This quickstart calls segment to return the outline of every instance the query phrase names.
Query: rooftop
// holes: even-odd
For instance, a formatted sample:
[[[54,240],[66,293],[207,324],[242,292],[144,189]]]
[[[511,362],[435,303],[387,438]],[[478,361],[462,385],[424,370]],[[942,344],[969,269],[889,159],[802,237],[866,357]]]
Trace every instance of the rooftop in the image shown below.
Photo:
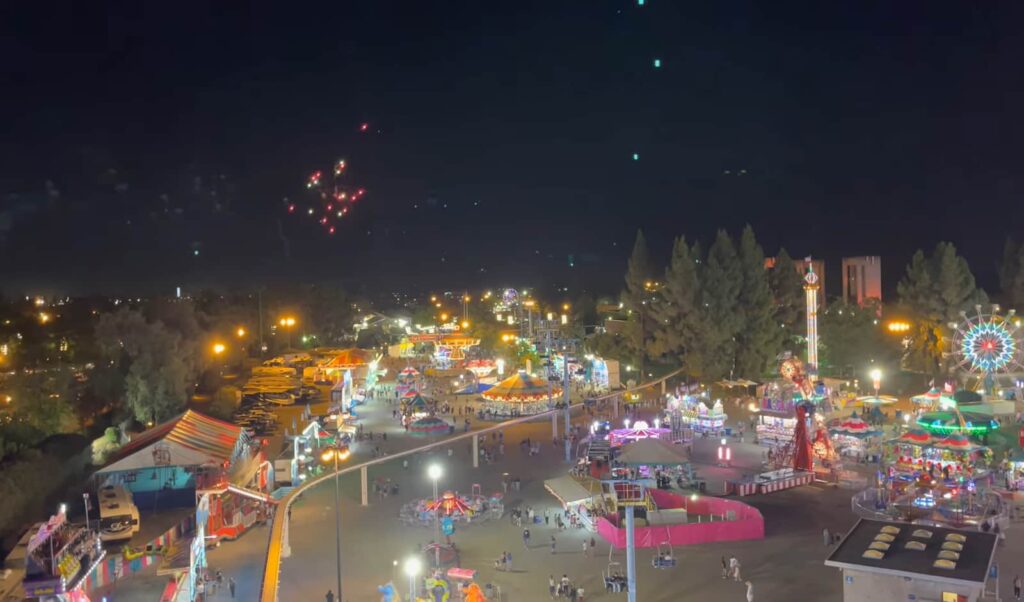
[[[997,538],[994,534],[977,531],[968,531],[904,523],[861,519],[826,560],[826,566],[855,569],[871,572],[917,578],[924,576],[943,581],[974,584],[984,584],[994,555]],[[949,535],[964,537],[954,568],[938,568],[934,565]],[[879,559],[865,558],[863,554],[886,526],[891,533],[896,528],[888,548]],[[919,542],[925,546],[920,550],[905,548],[908,542]],[[915,535],[920,530],[931,532],[931,537]]]

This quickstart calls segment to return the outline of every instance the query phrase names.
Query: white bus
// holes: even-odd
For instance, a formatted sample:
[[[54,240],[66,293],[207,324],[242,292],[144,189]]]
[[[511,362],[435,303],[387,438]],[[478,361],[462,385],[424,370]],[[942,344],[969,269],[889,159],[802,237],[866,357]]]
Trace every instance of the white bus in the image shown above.
[[[108,485],[101,488],[98,494],[100,514],[100,536],[102,541],[116,541],[129,539],[140,530],[139,511],[133,501],[132,494],[121,485]]]

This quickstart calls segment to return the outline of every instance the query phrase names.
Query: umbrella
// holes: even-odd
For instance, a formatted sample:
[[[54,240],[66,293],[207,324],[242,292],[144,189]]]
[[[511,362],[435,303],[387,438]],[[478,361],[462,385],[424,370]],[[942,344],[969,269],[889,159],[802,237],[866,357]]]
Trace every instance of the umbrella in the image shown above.
[[[421,373],[412,366],[408,366],[399,372],[399,377],[411,378],[419,375]]]

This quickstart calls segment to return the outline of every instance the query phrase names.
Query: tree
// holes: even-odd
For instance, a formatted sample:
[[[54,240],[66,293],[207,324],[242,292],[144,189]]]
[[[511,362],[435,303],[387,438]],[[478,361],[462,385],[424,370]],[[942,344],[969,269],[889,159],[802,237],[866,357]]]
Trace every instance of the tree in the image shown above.
[[[862,307],[842,301],[832,303],[819,313],[820,347],[820,371],[840,378],[866,374],[869,366],[894,367],[899,356],[899,343],[885,333],[878,319],[878,301],[871,299]]]
[[[1004,301],[1009,307],[1024,310],[1024,244],[1019,244],[1008,237],[1005,243],[1003,256],[999,271],[1001,292]]]
[[[783,332],[783,339],[780,344],[782,351],[791,351],[798,341],[804,316],[806,310],[802,280],[794,262],[786,250],[782,247],[776,257],[775,264],[768,274],[769,282],[775,305],[774,322],[778,324]]]
[[[751,226],[747,225],[742,232],[738,252],[739,270],[741,281],[738,301],[742,322],[736,337],[736,352],[735,375],[760,379],[781,350],[784,332],[774,318],[776,310],[766,270],[763,250],[757,242]]]
[[[662,286],[653,297],[650,310],[652,339],[650,346],[652,356],[672,356],[679,360],[691,375],[700,374],[702,365],[703,332],[704,327],[700,305],[700,287],[697,270],[697,264],[684,237],[679,237],[674,242],[672,253]]]
[[[914,254],[903,278],[897,288],[901,306],[913,319],[915,326],[907,356],[907,366],[922,372],[936,374],[941,370],[943,356],[950,335],[948,323],[961,321],[960,312],[965,311],[977,304],[987,304],[987,297],[984,292],[976,287],[975,280],[965,259],[958,255],[953,244],[946,242],[939,242],[932,255],[927,258],[920,249]]]
[[[646,241],[642,230],[638,230],[631,256],[628,261],[625,279],[625,289],[622,295],[622,300],[629,317],[627,328],[629,341],[638,360],[642,377],[644,373],[646,350],[648,339],[649,302],[651,294],[653,269],[651,265]]]
[[[737,254],[731,238],[724,230],[719,230],[715,240],[709,249],[706,261],[700,275],[701,283],[701,299],[704,322],[709,325],[704,341],[705,371],[701,376],[708,380],[716,380],[732,373],[735,369],[736,347],[736,338],[743,325],[743,319],[739,306],[739,297],[742,287],[742,275]]]
[[[45,436],[74,431],[78,425],[74,413],[72,375],[68,368],[40,371],[18,372],[7,382],[13,401],[16,419],[22,420]]]
[[[184,409],[190,390],[200,372],[199,340],[203,338],[197,327],[192,339],[187,339],[179,332],[173,331],[161,321],[150,322],[138,311],[123,309],[117,312],[102,315],[96,327],[97,343],[110,362],[123,362],[127,369],[124,382],[124,402],[134,418],[141,422],[159,422],[171,417]],[[174,310],[173,315],[164,314],[175,326],[191,332],[194,316],[190,321],[185,310]]]

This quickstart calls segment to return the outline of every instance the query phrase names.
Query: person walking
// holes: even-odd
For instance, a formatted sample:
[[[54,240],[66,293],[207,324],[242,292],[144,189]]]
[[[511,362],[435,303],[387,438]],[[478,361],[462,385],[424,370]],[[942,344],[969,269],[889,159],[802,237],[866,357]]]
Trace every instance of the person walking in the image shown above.
[[[550,538],[550,547],[551,553],[553,556],[556,552],[556,538],[552,535]]]
[[[823,538],[824,546],[827,547],[831,544],[831,538],[829,530],[828,531],[827,527],[823,529]]]
[[[506,563],[505,561],[506,567],[506,571],[507,571],[511,572],[512,568],[512,555],[509,551],[505,553]]]
[[[327,593],[325,595],[325,602],[335,602],[335,595],[332,590],[329,589]]]
[[[229,578],[228,585],[229,583],[229,589],[231,598],[234,599],[235,597],[236,587],[236,583],[234,579],[233,578]]]
[[[745,581],[746,589],[746,598],[747,602],[753,602],[754,598],[753,589],[752,583],[749,581]]]
[[[740,564],[738,560],[735,556],[731,556],[729,561],[729,565],[730,571],[735,581],[740,581]]]
[[[525,549],[529,549],[529,546],[530,532],[528,528],[523,530],[522,536],[524,547]]]
[[[722,570],[721,578],[724,580],[728,578],[730,571],[728,562],[724,554],[721,558]]]
[[[593,556],[595,552],[596,542],[595,538],[592,536],[590,539],[590,550],[591,556]]]
[[[549,590],[549,597],[554,600],[557,588],[555,580],[552,573],[549,577],[549,582],[548,586]]]
[[[1022,585],[1024,585],[1024,582],[1022,582],[1022,578],[1019,574],[1014,577],[1012,584],[1013,584],[1013,591],[1015,600],[1020,601],[1022,592]]]
[[[590,556],[589,555],[589,544],[585,539],[582,544],[583,548],[583,554],[585,558]]]

